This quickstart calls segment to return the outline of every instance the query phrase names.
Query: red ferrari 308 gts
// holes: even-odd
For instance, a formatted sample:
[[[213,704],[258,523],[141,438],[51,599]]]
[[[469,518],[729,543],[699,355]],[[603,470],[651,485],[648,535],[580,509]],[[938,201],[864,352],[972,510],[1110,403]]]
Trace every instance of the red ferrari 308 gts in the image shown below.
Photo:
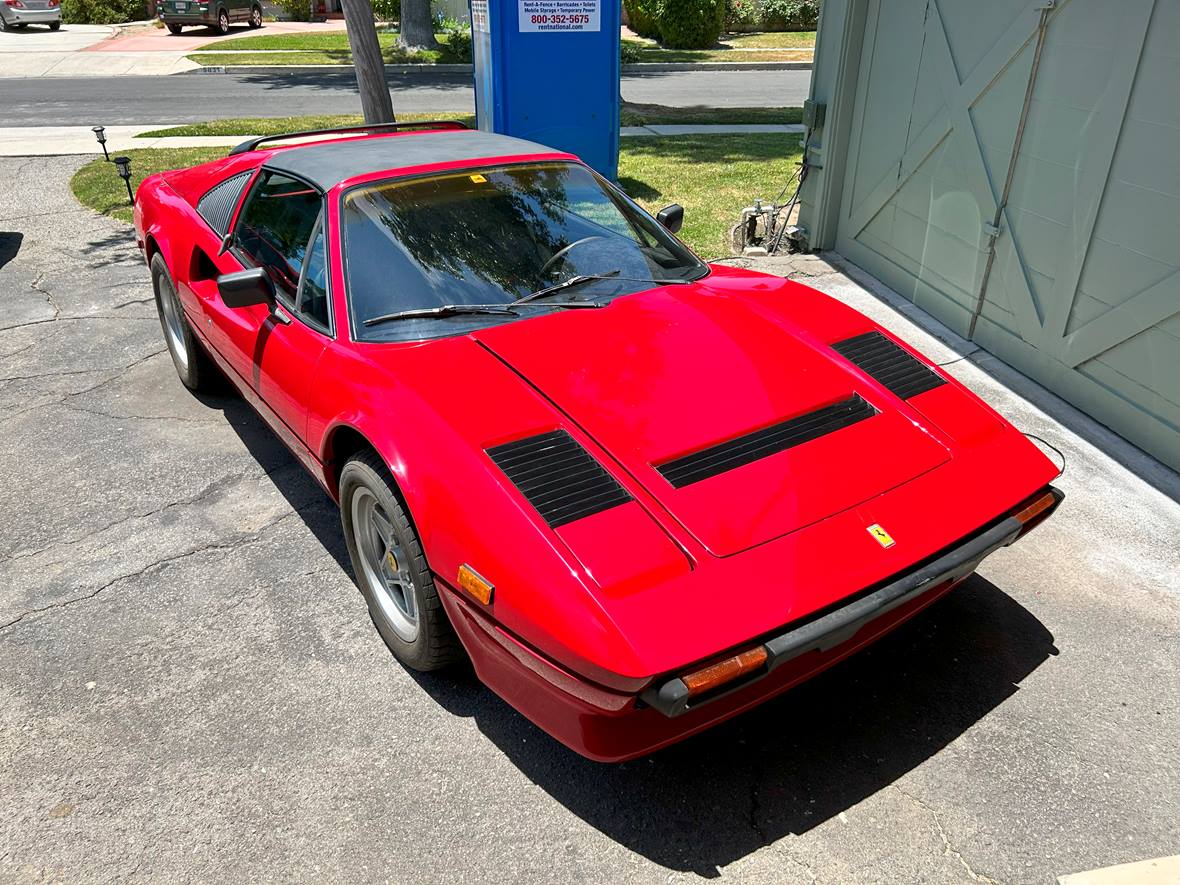
[[[256,138],[215,162],[147,178],[134,210],[138,240],[151,269],[163,332],[181,380],[193,389],[224,372],[339,505],[357,583],[383,638],[405,666],[428,671],[468,656],[482,681],[554,738],[594,760],[621,760],[648,753],[761,703],[851,654],[948,592],[993,551],[1017,540],[1057,507],[1056,468],[1034,445],[969,391],[859,313],[798,282],[702,262],[675,237],[684,212],[673,204],[654,218],[572,155],[508,137],[436,123],[321,133],[317,142],[282,146]]]

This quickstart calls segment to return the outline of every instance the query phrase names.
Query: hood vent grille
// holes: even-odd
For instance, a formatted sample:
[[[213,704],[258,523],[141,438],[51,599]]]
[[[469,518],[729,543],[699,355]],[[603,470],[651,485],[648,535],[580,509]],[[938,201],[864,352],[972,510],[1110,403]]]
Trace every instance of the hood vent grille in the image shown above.
[[[656,468],[674,487],[679,488],[753,462],[841,429],[877,414],[876,409],[857,394],[851,398],[761,429],[657,466]]]
[[[560,526],[630,501],[631,497],[613,477],[576,441],[565,430],[556,430],[487,449],[487,453],[552,528]]]
[[[945,380],[898,345],[877,330],[832,344],[833,349],[884,386],[901,399],[907,399],[945,384]]]

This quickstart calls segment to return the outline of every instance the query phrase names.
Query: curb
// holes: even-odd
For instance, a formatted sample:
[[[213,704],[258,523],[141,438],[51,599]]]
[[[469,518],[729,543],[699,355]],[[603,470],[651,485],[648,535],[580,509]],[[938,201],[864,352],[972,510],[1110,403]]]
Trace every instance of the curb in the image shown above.
[[[812,62],[701,62],[697,63],[633,63],[621,65],[622,74],[709,71],[759,71],[812,70]],[[240,65],[204,66],[177,74],[253,74],[260,73],[279,74],[334,71],[347,72],[353,70],[353,65]],[[473,73],[471,64],[386,64],[385,73],[399,74],[422,73]]]

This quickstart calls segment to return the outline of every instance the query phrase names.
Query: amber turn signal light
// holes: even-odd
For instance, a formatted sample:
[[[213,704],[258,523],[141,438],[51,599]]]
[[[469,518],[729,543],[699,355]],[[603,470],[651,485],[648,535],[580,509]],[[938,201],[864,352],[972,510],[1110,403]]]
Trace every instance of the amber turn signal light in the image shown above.
[[[1057,497],[1050,491],[1046,491],[1028,503],[1014,514],[1014,518],[1024,525],[1021,534],[1026,533],[1046,518],[1057,503]]]
[[[458,585],[482,604],[487,605],[491,603],[494,590],[494,586],[468,565],[464,564],[460,568],[458,574]]]
[[[721,686],[762,667],[768,659],[768,654],[764,646],[758,646],[681,677],[688,690],[688,697],[693,697]]]

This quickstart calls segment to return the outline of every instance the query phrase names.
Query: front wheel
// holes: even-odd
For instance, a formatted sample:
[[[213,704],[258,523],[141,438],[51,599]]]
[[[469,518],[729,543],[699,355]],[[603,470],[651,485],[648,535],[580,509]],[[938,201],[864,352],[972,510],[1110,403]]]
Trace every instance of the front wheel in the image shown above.
[[[263,23],[263,14],[262,9],[259,5],[252,6],[249,22],[249,27],[253,29],[258,29],[262,27]]]
[[[190,390],[206,390],[212,388],[216,378],[216,369],[195,338],[182,307],[169,271],[161,254],[157,252],[153,257],[150,264],[157,308],[167,347],[181,381]]]
[[[417,535],[397,495],[386,465],[370,450],[352,457],[341,471],[339,485],[342,526],[356,581],[367,603],[372,620],[391,651],[405,665],[417,671],[434,671],[462,658],[461,647],[445,613]]]
[[[48,24],[51,31],[59,31],[61,26],[61,22],[52,22]]]
[[[167,28],[172,35],[180,35],[182,31],[182,26],[178,24],[167,24]]]

